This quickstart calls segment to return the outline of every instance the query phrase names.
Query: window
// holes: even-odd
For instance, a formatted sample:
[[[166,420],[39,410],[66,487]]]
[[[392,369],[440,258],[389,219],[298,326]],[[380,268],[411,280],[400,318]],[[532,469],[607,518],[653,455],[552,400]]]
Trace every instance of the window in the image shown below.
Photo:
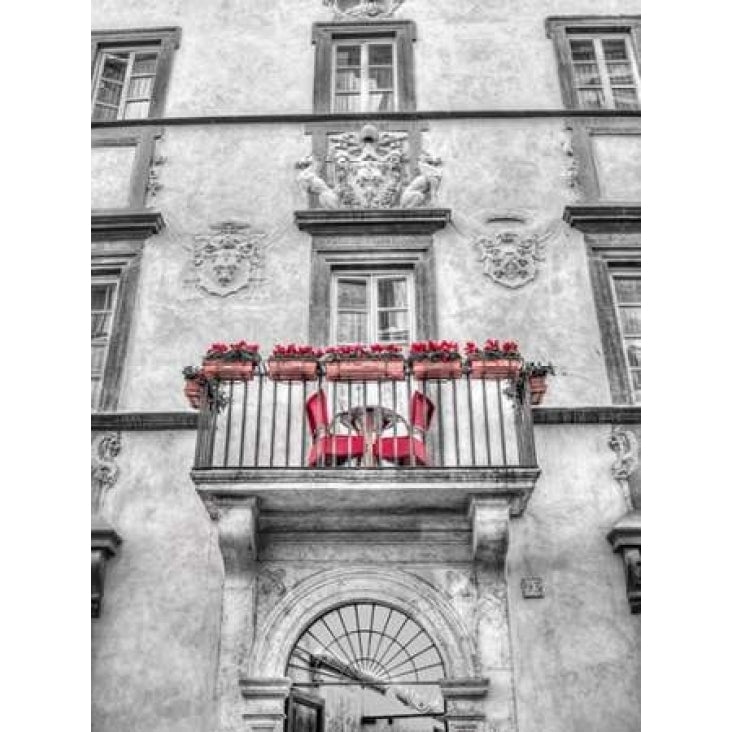
[[[624,35],[598,37],[578,36],[569,38],[569,43],[572,65],[573,82],[579,106],[585,108],[636,109],[639,105],[639,82],[633,58],[629,37]]]
[[[637,270],[621,270],[616,272],[611,270],[614,300],[620,333],[623,344],[623,350],[632,392],[632,401],[640,404],[641,396],[641,286],[640,275]]]
[[[148,117],[159,52],[128,49],[122,49],[111,52],[103,52],[100,57],[93,102],[92,118],[101,120],[118,119],[136,119]]]
[[[412,272],[390,273],[377,273],[339,272],[333,275],[333,294],[330,300],[333,304],[331,342],[336,344],[355,343],[393,343],[405,345],[412,340],[415,332],[414,303],[414,281]]]
[[[93,65],[92,70],[92,119],[100,121],[144,118],[161,116],[172,60],[172,52],[178,47],[180,39],[180,28],[159,28],[146,30],[112,31],[99,31],[92,34]]]
[[[632,110],[640,108],[640,16],[623,16],[611,17],[587,16],[583,17],[553,17],[546,20],[547,35],[554,40],[559,66],[562,95],[565,105],[570,108]]]
[[[382,23],[358,24],[314,23],[313,42],[316,46],[315,67],[314,111],[344,113],[404,111],[415,110],[412,43],[415,39],[415,24],[410,21],[386,21]]]
[[[356,112],[393,111],[395,107],[394,64],[395,58],[393,42],[373,41],[362,41],[357,43],[347,42],[339,42],[334,45],[334,88],[333,111],[338,112]]]
[[[98,406],[112,330],[119,282],[118,277],[101,275],[93,278],[91,292],[91,388],[92,408]]]

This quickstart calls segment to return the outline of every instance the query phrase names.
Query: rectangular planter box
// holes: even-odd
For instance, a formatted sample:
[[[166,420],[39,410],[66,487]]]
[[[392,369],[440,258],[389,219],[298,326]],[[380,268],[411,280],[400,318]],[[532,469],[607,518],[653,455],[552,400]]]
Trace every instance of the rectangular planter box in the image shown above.
[[[242,381],[247,381],[252,380],[254,369],[254,361],[228,361],[211,359],[211,360],[203,360],[202,369],[205,375],[210,378],[218,378],[223,380]]]
[[[331,381],[370,381],[382,379],[387,380],[401,380],[405,379],[404,368],[404,361],[400,360],[343,360],[326,363],[326,378]]]
[[[513,379],[517,378],[521,371],[522,363],[521,359],[468,359],[468,364],[470,368],[470,378],[477,378],[498,380],[501,379]]]
[[[460,379],[462,376],[462,364],[461,360],[445,361],[426,361],[415,361],[412,365],[412,371],[415,379],[437,380],[438,379]]]
[[[317,380],[318,374],[318,362],[314,360],[280,359],[272,359],[268,361],[268,372],[270,379],[277,381],[312,381]]]

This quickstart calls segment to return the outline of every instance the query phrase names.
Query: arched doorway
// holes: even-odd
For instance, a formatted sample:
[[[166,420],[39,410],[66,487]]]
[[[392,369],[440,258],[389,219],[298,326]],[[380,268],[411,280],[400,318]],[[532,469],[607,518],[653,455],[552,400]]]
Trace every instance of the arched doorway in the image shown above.
[[[302,632],[292,648],[287,665],[286,676],[292,680],[292,691],[287,710],[287,732],[441,732],[445,730],[444,705],[439,684],[446,676],[445,664],[437,646],[418,620],[403,610],[384,602],[363,600],[342,603],[320,614]]]

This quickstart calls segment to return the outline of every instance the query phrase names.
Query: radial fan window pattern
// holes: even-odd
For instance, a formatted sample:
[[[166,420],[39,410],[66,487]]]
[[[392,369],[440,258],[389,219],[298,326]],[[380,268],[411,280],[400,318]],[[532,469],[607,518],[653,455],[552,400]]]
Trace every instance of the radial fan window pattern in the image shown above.
[[[292,651],[288,664],[287,675],[296,683],[330,682],[359,683],[377,688],[381,686],[435,683],[445,677],[444,665],[437,649],[427,633],[410,617],[396,609],[376,603],[360,602],[338,607],[321,616],[303,633]]]

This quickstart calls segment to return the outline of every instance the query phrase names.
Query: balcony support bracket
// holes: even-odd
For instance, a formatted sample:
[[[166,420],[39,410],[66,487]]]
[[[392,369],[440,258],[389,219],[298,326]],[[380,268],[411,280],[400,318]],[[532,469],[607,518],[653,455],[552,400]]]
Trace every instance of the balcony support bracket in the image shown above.
[[[503,566],[508,548],[510,512],[510,503],[507,498],[499,497],[495,498],[471,497],[469,515],[472,531],[472,547],[474,560],[498,566]]]

